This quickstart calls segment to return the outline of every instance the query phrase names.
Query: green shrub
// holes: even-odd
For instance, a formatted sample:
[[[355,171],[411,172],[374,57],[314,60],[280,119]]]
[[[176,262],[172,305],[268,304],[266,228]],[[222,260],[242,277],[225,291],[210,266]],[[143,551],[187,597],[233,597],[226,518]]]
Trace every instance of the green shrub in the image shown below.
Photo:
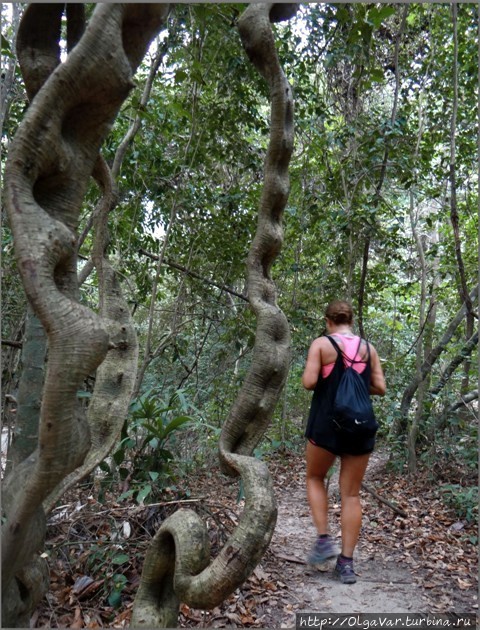
[[[120,443],[112,457],[112,462],[110,466],[105,462],[100,467],[110,475],[103,483],[112,483],[114,477],[129,487],[118,497],[118,501],[133,498],[139,503],[144,503],[147,498],[170,483],[172,475],[170,463],[176,458],[172,451],[175,435],[193,421],[192,417],[183,412],[184,405],[180,393],[176,392],[167,403],[150,391],[132,402],[129,416],[123,430]]]
[[[464,519],[468,522],[476,522],[478,518],[478,499],[479,497],[478,486],[470,486],[464,487],[459,484],[445,484],[440,487],[443,496],[443,500],[447,505],[453,509],[458,517]]]

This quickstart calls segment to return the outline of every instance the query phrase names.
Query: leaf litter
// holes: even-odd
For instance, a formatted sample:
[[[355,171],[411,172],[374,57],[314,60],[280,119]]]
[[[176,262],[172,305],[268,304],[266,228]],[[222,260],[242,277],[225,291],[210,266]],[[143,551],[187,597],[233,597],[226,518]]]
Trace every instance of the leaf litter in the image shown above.
[[[183,603],[180,608],[179,627],[221,628],[226,627],[293,628],[296,613],[304,611],[329,612],[383,612],[367,607],[365,602],[390,604],[405,589],[405,600],[399,600],[399,611],[408,612],[415,603],[415,612],[454,613],[477,612],[478,566],[475,524],[459,519],[451,508],[442,502],[438,485],[432,482],[428,471],[414,476],[388,470],[385,453],[380,450],[373,455],[365,480],[377,495],[386,499],[407,515],[403,517],[370,493],[362,490],[363,518],[356,570],[359,575],[357,584],[346,586],[332,580],[331,575],[310,569],[304,560],[315,535],[305,494],[305,467],[303,455],[281,453],[268,461],[279,506],[279,516],[273,540],[263,559],[245,583],[220,605],[209,611],[194,609]],[[103,505],[94,498],[91,485],[82,488],[49,517],[46,552],[50,569],[51,589],[31,619],[31,627],[42,628],[123,628],[129,627],[134,597],[139,584],[143,561],[149,542],[162,522],[180,506],[195,509],[208,524],[213,557],[219,551],[234,528],[243,508],[243,502],[238,500],[238,483],[211,466],[188,478],[188,486],[168,491],[165,502],[144,506],[119,504],[107,493]],[[336,473],[330,481],[331,531],[339,538],[340,503]]]

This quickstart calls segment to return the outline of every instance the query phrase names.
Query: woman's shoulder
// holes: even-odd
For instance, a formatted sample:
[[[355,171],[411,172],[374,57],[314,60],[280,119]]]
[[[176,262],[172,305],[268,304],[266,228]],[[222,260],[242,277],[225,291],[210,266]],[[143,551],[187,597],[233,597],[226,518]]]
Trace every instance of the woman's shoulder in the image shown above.
[[[318,342],[319,347],[332,347],[332,344],[329,338],[331,336],[327,335],[322,335],[315,340]]]
[[[310,351],[317,352],[321,352],[327,349],[333,349],[333,345],[329,340],[327,336],[323,335],[318,337],[313,340],[310,346]]]
[[[325,336],[319,336],[312,341],[310,347],[311,349],[320,348],[325,344],[326,338]]]

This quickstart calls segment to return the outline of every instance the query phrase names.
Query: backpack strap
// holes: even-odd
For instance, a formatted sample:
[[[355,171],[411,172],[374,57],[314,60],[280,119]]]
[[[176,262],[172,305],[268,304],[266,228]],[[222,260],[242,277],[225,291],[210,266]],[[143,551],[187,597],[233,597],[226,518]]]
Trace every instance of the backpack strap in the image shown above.
[[[359,343],[357,349],[353,358],[348,357],[341,349],[333,337],[328,335],[326,336],[332,344],[336,350],[338,354],[342,356],[344,361],[346,361],[352,366],[356,363],[369,363],[370,359],[370,349],[368,341],[365,340],[367,347],[367,361],[357,360],[355,358],[359,353],[362,341],[362,338],[359,339]]]

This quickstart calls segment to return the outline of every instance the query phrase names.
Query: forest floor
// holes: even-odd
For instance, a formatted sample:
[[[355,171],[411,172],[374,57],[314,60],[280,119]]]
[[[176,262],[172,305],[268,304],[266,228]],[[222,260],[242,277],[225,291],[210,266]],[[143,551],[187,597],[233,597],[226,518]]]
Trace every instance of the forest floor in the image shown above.
[[[372,457],[365,479],[369,491],[362,489],[363,515],[362,531],[355,559],[356,585],[344,585],[334,579],[331,570],[319,571],[309,567],[304,560],[316,536],[305,497],[305,468],[303,455],[288,454],[269,462],[278,502],[278,521],[270,547],[250,578],[220,606],[211,611],[195,610],[182,603],[178,627],[221,628],[226,627],[295,628],[296,613],[477,613],[478,565],[476,524],[460,519],[441,500],[438,484],[431,483],[431,470],[414,476],[388,470],[385,453],[380,448]],[[209,527],[213,554],[222,546],[238,520],[243,504],[237,501],[238,484],[211,467],[188,478],[189,499],[177,488],[171,490],[172,500],[148,506],[125,506],[108,502],[102,506],[91,495],[56,510],[50,519],[47,551],[51,574],[51,590],[31,621],[31,627],[65,627],[69,628],[128,627],[144,555],[149,541],[163,519],[180,506],[194,508],[206,520]],[[331,533],[340,539],[338,483],[336,471],[330,481]]]

